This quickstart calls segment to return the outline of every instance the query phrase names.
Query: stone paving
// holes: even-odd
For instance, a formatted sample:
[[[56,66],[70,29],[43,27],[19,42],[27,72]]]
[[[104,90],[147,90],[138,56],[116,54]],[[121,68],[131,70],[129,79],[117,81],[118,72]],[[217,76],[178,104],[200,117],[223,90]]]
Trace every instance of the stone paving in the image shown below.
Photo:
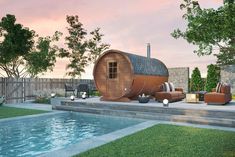
[[[169,104],[169,107],[175,108],[194,109],[214,110],[223,110],[234,111],[235,113],[235,101],[231,101],[229,104],[223,105],[207,105],[207,104],[203,102],[195,103],[187,103],[184,101],[180,101],[178,102],[174,102]],[[99,97],[92,97],[94,98],[82,99],[75,99],[75,102],[83,102],[96,103],[113,104],[117,104],[121,105],[122,104],[126,105],[126,104],[130,105],[132,104],[138,106],[152,106],[161,107],[164,105],[161,103],[157,102],[153,100],[150,100],[150,102],[145,104],[142,104],[137,101],[125,102],[121,102],[101,101],[100,102]],[[50,111],[52,110],[52,106],[51,105],[43,104],[38,104],[30,102],[24,102],[26,103],[10,104],[4,104],[4,106],[17,107],[21,108],[36,109]],[[54,104],[52,105],[60,105],[60,102],[63,101],[70,101],[69,98],[55,98],[53,101]]]
[[[183,100],[183,101],[174,102],[169,104],[169,107],[172,108],[176,108],[191,109],[195,109],[212,110],[221,110],[234,111],[235,113],[235,101],[231,101],[229,104],[223,105],[207,105],[207,104],[203,102],[195,103],[188,103]],[[74,103],[75,102],[79,102],[96,103],[108,104],[129,105],[142,106],[159,107],[163,107],[163,104],[154,100],[150,100],[150,102],[145,104],[139,103],[138,101],[124,102],[120,102],[104,101],[100,101],[99,97],[92,97],[94,98],[82,99],[75,99]],[[60,102],[63,101],[71,101],[68,99],[64,99],[58,98],[61,100],[59,101],[57,100],[54,105],[60,105]]]

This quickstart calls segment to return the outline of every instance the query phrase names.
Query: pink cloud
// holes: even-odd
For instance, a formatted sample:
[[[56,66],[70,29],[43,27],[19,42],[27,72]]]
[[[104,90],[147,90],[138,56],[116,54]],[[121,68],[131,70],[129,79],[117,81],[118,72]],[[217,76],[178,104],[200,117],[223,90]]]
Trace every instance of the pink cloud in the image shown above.
[[[181,39],[177,40],[173,39],[169,34],[176,28],[185,28],[185,23],[182,18],[183,13],[179,8],[181,1],[169,0],[170,1],[160,0],[130,0],[126,1],[122,0],[117,1],[103,0],[71,0],[67,1],[63,0],[40,0],[42,1],[30,0],[21,1],[13,0],[0,0],[0,17],[2,17],[9,13],[16,15],[18,22],[35,30],[38,34],[43,36],[47,35],[51,35],[57,30],[61,31],[66,35],[66,28],[67,24],[65,19],[67,15],[79,15],[80,20],[84,25],[84,27],[90,31],[97,27],[101,27],[101,31],[105,34],[104,41],[111,44],[111,48],[119,49],[125,51],[145,56],[146,54],[146,43],[150,42],[152,49],[152,56],[165,62],[168,67],[188,66],[192,69],[196,66],[200,67],[206,73],[206,65],[215,62],[215,58],[212,56],[200,58],[193,53],[195,46],[189,44],[185,41]],[[66,60],[59,60],[57,63],[53,73],[48,73],[45,77],[49,76],[54,77],[64,77]],[[212,7],[217,8],[223,4],[223,0],[214,0],[210,1],[204,0],[198,0],[202,7]],[[85,78],[92,78],[92,66],[89,66],[83,76]]]

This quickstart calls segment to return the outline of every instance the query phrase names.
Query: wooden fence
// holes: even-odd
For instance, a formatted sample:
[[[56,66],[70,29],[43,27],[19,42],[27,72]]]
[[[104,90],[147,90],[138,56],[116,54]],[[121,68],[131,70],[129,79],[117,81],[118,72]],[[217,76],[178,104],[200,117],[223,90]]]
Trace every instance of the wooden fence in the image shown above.
[[[6,100],[6,103],[18,103],[23,102],[27,100],[35,99],[36,96],[50,94],[51,92],[55,92],[59,90],[63,92],[64,90],[64,85],[65,83],[70,85],[74,87],[74,88],[78,85],[82,83],[84,83],[88,84],[90,89],[95,89],[94,81],[93,80],[85,79],[57,79],[37,78],[17,78],[19,79],[13,78],[1,78],[0,76],[0,96],[5,96]]]

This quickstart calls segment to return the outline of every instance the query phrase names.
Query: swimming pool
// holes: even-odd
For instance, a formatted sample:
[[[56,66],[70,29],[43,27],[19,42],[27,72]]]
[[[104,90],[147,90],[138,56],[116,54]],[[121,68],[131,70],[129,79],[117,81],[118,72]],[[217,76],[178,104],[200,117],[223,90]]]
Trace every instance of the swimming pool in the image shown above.
[[[141,120],[118,117],[105,116],[72,112],[65,112],[56,114],[24,119],[8,121],[4,122],[0,122],[0,157],[6,156],[9,157],[15,157],[19,156],[26,157],[34,156],[48,152],[64,148],[68,146],[93,137],[102,135],[137,124],[143,122]]]

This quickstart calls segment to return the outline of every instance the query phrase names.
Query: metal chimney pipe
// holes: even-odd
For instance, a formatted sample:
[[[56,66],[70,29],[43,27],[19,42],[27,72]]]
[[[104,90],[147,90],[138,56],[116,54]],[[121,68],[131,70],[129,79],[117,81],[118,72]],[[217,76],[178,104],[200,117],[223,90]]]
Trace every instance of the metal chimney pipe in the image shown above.
[[[151,56],[151,48],[150,43],[147,43],[147,58],[150,58]]]

